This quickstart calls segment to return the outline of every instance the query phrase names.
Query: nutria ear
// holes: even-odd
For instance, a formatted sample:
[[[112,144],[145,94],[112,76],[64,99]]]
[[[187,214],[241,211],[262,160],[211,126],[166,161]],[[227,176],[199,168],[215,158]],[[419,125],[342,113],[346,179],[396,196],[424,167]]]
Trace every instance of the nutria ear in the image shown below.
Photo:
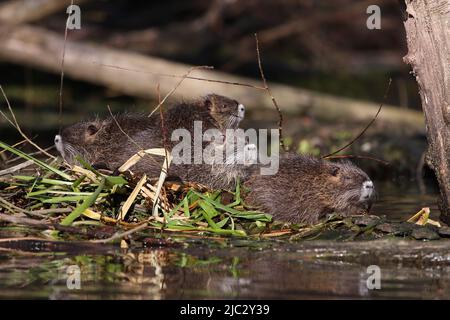
[[[98,132],[99,128],[99,127],[94,124],[89,124],[87,128],[87,131],[89,135],[93,135]]]
[[[210,95],[204,97],[204,103],[205,107],[209,110],[211,110],[213,106],[213,103]]]

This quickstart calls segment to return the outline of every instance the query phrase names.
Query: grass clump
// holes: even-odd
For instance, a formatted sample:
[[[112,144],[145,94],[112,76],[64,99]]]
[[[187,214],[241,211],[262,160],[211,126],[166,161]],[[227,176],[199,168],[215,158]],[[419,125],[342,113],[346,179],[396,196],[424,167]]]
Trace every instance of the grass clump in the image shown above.
[[[145,176],[135,178],[129,171],[119,175],[114,175],[110,172],[96,170],[79,158],[81,166],[68,166],[50,159],[40,160],[20,150],[0,141],[0,147],[6,151],[33,163],[33,169],[0,177],[0,210],[9,215],[27,216],[48,223],[54,227],[58,224],[63,227],[94,226],[113,226],[124,229],[132,229],[145,223],[150,228],[162,231],[193,232],[223,236],[246,236],[265,229],[272,220],[271,216],[260,212],[248,210],[242,202],[240,195],[240,184],[237,185],[235,192],[211,191],[199,185],[166,182],[158,196],[155,182]],[[151,215],[156,200],[159,204],[158,215]]]

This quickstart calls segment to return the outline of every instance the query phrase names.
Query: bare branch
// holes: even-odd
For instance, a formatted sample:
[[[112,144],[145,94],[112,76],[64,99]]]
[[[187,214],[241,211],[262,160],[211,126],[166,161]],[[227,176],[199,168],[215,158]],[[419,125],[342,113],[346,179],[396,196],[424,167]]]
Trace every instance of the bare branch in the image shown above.
[[[59,130],[61,130],[62,126],[62,120],[63,100],[63,94],[64,74],[64,64],[66,47],[68,31],[68,24],[70,17],[70,15],[68,15],[65,26],[63,49],[61,61],[61,71],[60,78],[59,99]],[[71,0],[71,7],[73,4],[73,0]]]
[[[198,77],[178,75],[160,73],[149,71],[145,71],[117,66],[93,62],[93,63],[103,67],[133,72],[146,74],[150,74],[163,77],[179,78],[183,78],[193,80],[203,81],[207,82],[218,83],[236,86],[242,86],[256,89],[261,90],[265,90],[265,87],[257,86],[247,83],[228,81]],[[211,68],[213,67],[208,67]]]
[[[387,166],[391,164],[387,161],[373,157],[369,156],[351,155],[334,155],[332,156],[327,157],[327,159],[342,159],[351,158],[366,159],[375,161]]]
[[[350,146],[364,134],[373,123],[374,123],[378,116],[385,102],[389,92],[392,81],[392,77],[391,79],[390,77],[389,82],[384,95],[383,100],[379,107],[377,112],[375,115],[362,131],[353,139],[348,143],[342,147],[335,151],[327,155],[322,157],[323,158],[328,158],[344,150]]]
[[[148,117],[152,116],[171,95],[175,92],[182,83],[192,71],[200,69],[208,69],[210,70],[214,68],[211,66],[194,66],[189,69],[185,75],[184,74],[180,80],[170,92],[162,99],[154,110],[150,113]]]
[[[279,117],[278,127],[279,131],[280,145],[284,151],[287,151],[286,147],[283,140],[282,134],[283,116],[278,104],[271,92],[266,80],[263,69],[262,64],[260,53],[258,37],[256,33],[255,32],[256,49],[258,64],[261,77],[264,85],[264,89],[270,97],[278,113]]]

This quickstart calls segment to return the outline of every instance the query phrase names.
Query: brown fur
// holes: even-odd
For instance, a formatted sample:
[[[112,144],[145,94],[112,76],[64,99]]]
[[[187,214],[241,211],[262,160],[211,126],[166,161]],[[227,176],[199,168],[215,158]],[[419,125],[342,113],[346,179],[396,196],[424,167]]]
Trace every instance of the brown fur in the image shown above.
[[[77,123],[62,130],[61,135],[63,147],[62,155],[70,163],[76,163],[75,157],[79,155],[90,163],[97,166],[115,170],[133,155],[142,149],[159,148],[164,147],[160,116],[158,112],[149,118],[142,114],[126,114],[115,116],[115,121],[112,117],[102,120],[96,119],[92,121]],[[193,138],[194,126],[194,121],[202,121],[202,132],[214,128],[220,130],[224,135],[226,129],[236,129],[241,119],[238,115],[239,102],[222,96],[212,94],[190,103],[186,102],[175,105],[164,112],[164,123],[167,146],[170,151],[177,142],[171,142],[170,138],[173,130],[182,128],[188,130]],[[177,165],[173,164],[169,170],[169,175],[178,176],[183,180],[201,183],[212,188],[226,188],[234,186],[234,179],[230,179],[221,176],[220,172],[229,172],[233,170],[232,165],[223,165],[215,171],[211,165],[204,164],[192,165]],[[162,164],[162,157],[146,156],[130,169],[138,173],[145,173],[151,177],[158,177],[160,173]],[[126,132],[130,139],[119,129],[116,123]],[[235,176],[239,175],[240,169],[236,170]]]
[[[278,174],[272,175],[261,175],[255,166],[251,176],[243,186],[251,191],[244,196],[245,203],[257,207],[261,210],[272,215],[277,220],[298,223],[314,224],[327,214],[334,212],[344,216],[355,214],[361,214],[367,212],[370,207],[371,199],[360,200],[360,192],[363,182],[370,180],[362,170],[349,162],[337,163],[311,157],[294,154],[285,154],[280,158]]]

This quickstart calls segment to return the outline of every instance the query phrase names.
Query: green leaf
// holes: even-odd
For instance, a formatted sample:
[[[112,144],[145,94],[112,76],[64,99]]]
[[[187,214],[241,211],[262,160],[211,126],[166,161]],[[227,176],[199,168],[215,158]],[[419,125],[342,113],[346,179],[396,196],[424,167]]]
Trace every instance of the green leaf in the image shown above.
[[[211,228],[216,229],[220,229],[212,219],[214,217],[219,213],[210,205],[207,202],[199,200],[201,201],[197,202],[199,203],[199,205],[203,210],[202,215],[203,213],[203,216],[208,223]]]
[[[92,192],[77,192],[61,190],[45,189],[46,190],[41,190],[28,193],[27,196],[28,197],[34,197],[38,195],[47,194],[49,193],[54,194],[58,194],[76,196],[88,196],[92,195]]]
[[[124,177],[120,176],[106,176],[106,180],[108,185],[113,185],[111,186],[117,185],[122,186],[127,184],[128,182]]]
[[[70,181],[62,181],[60,180],[43,178],[43,179],[37,177],[31,176],[13,176],[13,178],[19,180],[26,181],[28,182],[37,180],[38,182],[43,184],[58,185],[70,185],[73,183]]]
[[[248,211],[246,211],[242,212],[224,205],[215,201],[213,201],[201,194],[196,191],[192,191],[201,198],[208,202],[216,208],[222,209],[223,210],[229,213],[235,217],[253,220],[259,220],[265,222],[270,222],[272,219],[271,215],[258,212]]]
[[[187,197],[186,196],[183,200],[183,204],[184,214],[186,217],[190,217],[190,214],[189,205]]]
[[[86,196],[69,196],[65,197],[54,197],[45,199],[41,199],[37,197],[31,197],[31,198],[35,199],[39,199],[43,202],[41,203],[49,203],[53,204],[60,203],[64,203],[77,202],[87,199],[85,198],[89,198]]]
[[[228,217],[226,217],[226,218],[217,223],[217,225],[219,228],[223,228],[223,225],[224,227],[230,218]]]
[[[105,178],[103,178],[100,184],[92,195],[88,197],[71,212],[61,223],[61,225],[66,226],[71,225],[73,221],[79,217],[86,209],[93,205],[103,189],[105,185]]]

